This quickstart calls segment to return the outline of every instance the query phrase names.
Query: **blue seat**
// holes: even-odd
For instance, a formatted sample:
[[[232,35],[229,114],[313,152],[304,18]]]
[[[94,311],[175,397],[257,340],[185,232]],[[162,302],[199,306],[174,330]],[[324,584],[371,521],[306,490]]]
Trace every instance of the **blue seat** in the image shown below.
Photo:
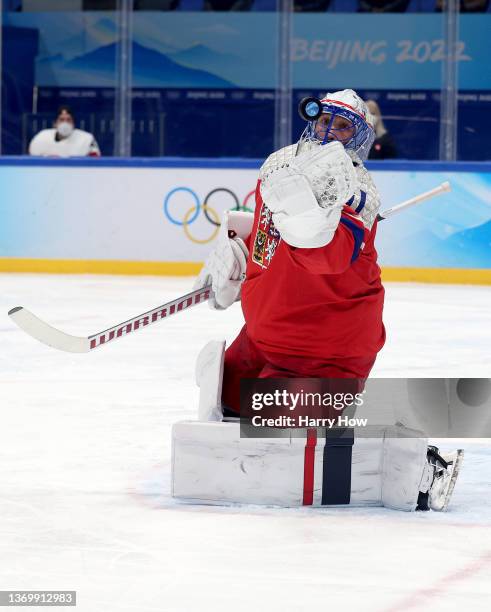
[[[277,10],[277,4],[276,0],[255,0],[255,1],[251,9],[253,11],[260,12],[262,11],[267,12],[265,11],[273,12]]]
[[[177,8],[178,11],[190,11],[199,12],[203,10],[203,6],[204,2],[203,0],[181,0]]]
[[[418,12],[430,13],[434,13],[435,12],[436,4],[436,0],[418,0],[419,6]]]
[[[356,13],[358,9],[358,0],[332,0],[327,12],[346,13]]]

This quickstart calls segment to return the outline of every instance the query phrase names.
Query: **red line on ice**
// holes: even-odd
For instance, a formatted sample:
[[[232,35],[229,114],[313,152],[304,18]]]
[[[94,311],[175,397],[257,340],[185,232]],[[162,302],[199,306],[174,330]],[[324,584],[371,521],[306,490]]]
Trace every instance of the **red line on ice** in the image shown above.
[[[436,581],[434,585],[417,591],[399,603],[386,609],[385,612],[401,612],[426,605],[430,599],[437,597],[454,585],[467,579],[476,574],[491,563],[491,550],[482,555],[474,561]]]

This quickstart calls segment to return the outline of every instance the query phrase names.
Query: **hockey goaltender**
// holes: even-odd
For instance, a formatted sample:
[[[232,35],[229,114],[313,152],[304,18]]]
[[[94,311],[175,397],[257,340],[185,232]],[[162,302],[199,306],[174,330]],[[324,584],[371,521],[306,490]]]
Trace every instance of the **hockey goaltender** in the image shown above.
[[[240,380],[272,378],[366,379],[386,338],[382,318],[384,295],[375,243],[380,198],[376,187],[364,164],[374,139],[373,122],[365,102],[351,89],[326,94],[322,100],[307,98],[301,102],[300,111],[307,124],[298,142],[271,154],[262,165],[257,183],[255,213],[229,211],[224,215],[217,243],[208,257],[194,287],[213,286],[212,308],[224,310],[240,299],[246,324],[225,352],[225,342],[215,341],[205,346],[197,359],[196,376],[200,391],[199,422],[176,423],[173,429],[173,496],[210,503],[238,502],[282,505],[381,505],[400,510],[446,510],[462,458],[462,450],[444,457],[421,433],[396,425],[385,430],[377,439],[334,437],[310,429],[306,438],[244,439],[239,434]]]

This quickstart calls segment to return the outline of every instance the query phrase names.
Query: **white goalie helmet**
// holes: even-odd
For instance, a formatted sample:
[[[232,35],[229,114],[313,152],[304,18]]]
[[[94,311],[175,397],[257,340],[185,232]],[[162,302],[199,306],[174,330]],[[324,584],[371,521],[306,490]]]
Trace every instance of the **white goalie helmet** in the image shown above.
[[[307,98],[300,103],[300,112],[303,118],[308,121],[307,127],[302,134],[299,141],[298,152],[336,140],[342,143],[345,149],[354,151],[362,160],[366,159],[375,138],[373,119],[364,101],[351,88],[332,93],[328,92],[320,101],[314,98]]]

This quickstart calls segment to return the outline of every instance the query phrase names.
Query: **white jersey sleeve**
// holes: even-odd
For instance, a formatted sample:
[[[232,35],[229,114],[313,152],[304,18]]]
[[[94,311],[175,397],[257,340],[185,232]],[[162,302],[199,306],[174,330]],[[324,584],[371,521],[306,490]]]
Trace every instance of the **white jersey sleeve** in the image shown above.
[[[29,145],[28,151],[30,155],[37,156],[41,156],[45,155],[44,151],[51,147],[51,143],[54,142],[56,130],[52,129],[45,129],[36,134],[32,139]]]
[[[34,136],[29,146],[29,154],[34,156],[57,157],[96,156],[101,156],[99,147],[93,135],[83,130],[75,129],[69,137],[58,140],[56,138],[56,130],[54,128],[43,130]]]

